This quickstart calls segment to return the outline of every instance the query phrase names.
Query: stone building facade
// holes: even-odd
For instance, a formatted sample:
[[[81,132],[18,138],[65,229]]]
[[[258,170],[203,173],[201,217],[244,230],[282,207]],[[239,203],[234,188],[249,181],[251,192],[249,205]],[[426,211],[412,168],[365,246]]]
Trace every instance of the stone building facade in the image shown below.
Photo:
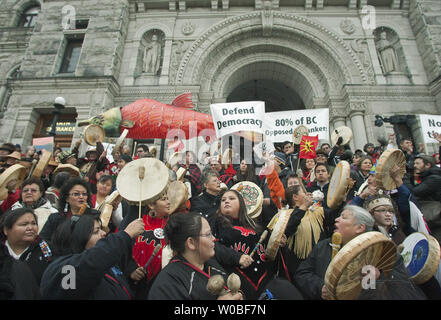
[[[139,0],[62,1],[52,0],[0,0],[0,142],[11,141],[25,146],[31,144],[33,137],[43,136],[51,117],[55,97],[63,96],[67,102],[61,118],[67,128],[66,139],[61,142],[67,145],[80,136],[82,129],[75,126],[75,122],[100,113],[109,108],[126,105],[138,99],[149,98],[169,104],[180,93],[191,92],[197,111],[208,112],[211,103],[247,100],[266,100],[267,112],[295,109],[330,108],[330,129],[343,125],[353,129],[352,148],[363,148],[364,144],[385,137],[395,129],[400,136],[410,135],[416,144],[422,141],[419,119],[411,116],[421,114],[441,114],[441,2],[429,0]],[[377,115],[387,119],[381,127],[374,125]],[[426,145],[426,152],[434,152],[436,145]]]

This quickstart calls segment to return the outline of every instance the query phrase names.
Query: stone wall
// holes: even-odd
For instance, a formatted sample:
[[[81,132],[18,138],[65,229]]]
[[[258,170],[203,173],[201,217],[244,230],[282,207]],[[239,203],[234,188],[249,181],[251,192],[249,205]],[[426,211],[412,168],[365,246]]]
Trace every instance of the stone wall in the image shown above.
[[[0,0],[0,105],[2,91],[13,89],[7,110],[0,122],[0,141],[11,140],[25,145],[29,143],[37,120],[42,113],[51,113],[54,97],[62,95],[66,100],[67,109],[76,112],[80,121],[114,106],[123,106],[141,98],[150,98],[169,104],[180,92],[191,91],[196,108],[207,113],[210,103],[225,101],[229,92],[242,83],[257,78],[279,81],[296,90],[308,108],[330,107],[330,125],[356,125],[356,147],[361,149],[366,141],[377,143],[377,138],[389,134],[392,129],[387,125],[380,128],[372,126],[376,115],[431,113],[441,113],[440,59],[441,37],[441,2],[425,0],[399,1],[379,1],[389,5],[376,7],[376,25],[396,35],[400,66],[399,72],[384,75],[376,47],[374,31],[363,29],[363,7],[368,1],[349,1],[347,6],[342,6],[338,0],[320,1],[244,1],[240,0],[208,1],[170,1],[154,0],[141,2],[132,0],[72,1],[41,1],[41,10],[35,28],[27,29],[16,27],[18,16],[31,1]],[[67,39],[85,35],[78,65],[73,75],[58,74]],[[161,51],[161,67],[158,74],[145,73],[142,67],[145,61],[146,48],[153,33],[160,35]],[[89,20],[87,29],[67,30],[62,27],[63,9],[67,4],[75,8],[76,18]],[[20,65],[19,79],[6,81],[11,71]],[[416,143],[421,142],[421,136],[416,135]],[[82,130],[76,129],[75,138]]]

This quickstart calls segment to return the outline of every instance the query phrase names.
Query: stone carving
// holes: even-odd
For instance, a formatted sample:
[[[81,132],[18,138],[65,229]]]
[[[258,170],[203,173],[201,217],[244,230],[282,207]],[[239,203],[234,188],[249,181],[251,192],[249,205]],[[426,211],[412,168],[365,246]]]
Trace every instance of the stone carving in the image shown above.
[[[174,84],[175,80],[176,73],[179,67],[180,62],[183,56],[187,50],[189,45],[189,43],[182,40],[181,40],[174,42],[172,46],[172,52],[170,64],[169,75],[169,79],[170,84]]]
[[[338,118],[346,118],[347,114],[346,110],[342,108],[338,108],[334,107],[330,109],[330,116],[332,121],[334,121]]]
[[[13,138],[22,138],[24,136],[24,132],[25,128],[24,126],[17,126],[15,129],[14,133]]]
[[[181,30],[184,35],[191,35],[195,30],[195,25],[188,21],[183,25]]]
[[[355,26],[351,20],[349,19],[345,19],[340,23],[340,27],[343,32],[349,35],[354,33],[355,31]]]
[[[351,114],[357,112],[365,112],[366,110],[366,103],[363,101],[356,101],[354,102],[350,102],[349,106],[348,107],[348,113]]]
[[[272,36],[271,35],[273,27],[273,20],[272,3],[269,1],[266,1],[263,3],[262,20],[263,36],[266,37]]]
[[[145,48],[144,63],[144,72],[152,74],[157,75],[160,67],[161,59],[162,44],[159,42],[158,37],[157,35],[153,35],[150,43],[147,44]]]
[[[371,60],[369,54],[368,46],[366,40],[364,39],[356,39],[351,42],[351,46],[353,50],[357,53],[362,64],[371,83],[372,84],[376,83],[375,82],[374,72]]]
[[[399,70],[398,60],[394,46],[387,39],[387,33],[383,31],[380,34],[380,39],[377,41],[376,46],[378,52],[379,58],[383,73],[387,74],[391,72],[398,72]]]

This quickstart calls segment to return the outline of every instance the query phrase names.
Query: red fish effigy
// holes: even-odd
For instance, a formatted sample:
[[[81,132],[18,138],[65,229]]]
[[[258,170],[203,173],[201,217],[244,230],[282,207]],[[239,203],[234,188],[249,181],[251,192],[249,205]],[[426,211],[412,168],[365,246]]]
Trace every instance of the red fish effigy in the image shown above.
[[[99,115],[84,121],[80,121],[78,125],[83,126],[91,124],[96,124],[102,126],[107,136],[114,137],[118,136],[126,129],[128,129],[127,138],[140,139],[152,139],[156,138],[161,139],[171,138],[169,133],[174,129],[180,129],[185,135],[185,139],[189,139],[191,134],[199,136],[202,130],[208,130],[215,131],[213,121],[210,115],[190,110],[194,107],[190,93],[184,93],[175,98],[171,105],[166,104],[150,99],[141,99],[121,108],[112,108]]]

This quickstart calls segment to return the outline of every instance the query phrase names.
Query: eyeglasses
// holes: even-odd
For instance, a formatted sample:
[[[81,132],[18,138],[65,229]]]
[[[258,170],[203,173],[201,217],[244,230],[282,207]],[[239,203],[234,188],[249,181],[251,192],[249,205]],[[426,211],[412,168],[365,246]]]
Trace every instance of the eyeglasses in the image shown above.
[[[86,197],[88,197],[88,194],[86,193],[74,192],[69,194],[74,197],[79,197],[81,196],[85,198]]]
[[[201,234],[198,236],[203,237],[208,237],[209,238],[213,236],[212,232],[211,231],[205,234]]]
[[[23,188],[22,193],[28,193],[28,192],[32,193],[36,193],[40,190],[34,189],[24,189]]]
[[[373,211],[380,213],[384,213],[388,212],[394,214],[394,209],[380,209],[376,210]]]

